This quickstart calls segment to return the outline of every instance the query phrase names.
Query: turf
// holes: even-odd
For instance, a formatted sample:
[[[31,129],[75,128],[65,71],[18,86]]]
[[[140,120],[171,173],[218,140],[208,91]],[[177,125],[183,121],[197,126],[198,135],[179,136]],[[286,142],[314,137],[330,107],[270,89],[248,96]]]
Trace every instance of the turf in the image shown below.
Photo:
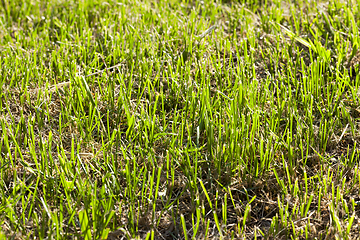
[[[360,237],[360,210],[359,127],[360,121],[359,92],[359,44],[360,4],[356,1],[255,0],[247,1],[193,1],[83,0],[79,1],[57,0],[1,0],[0,13],[0,239],[255,239],[355,239]]]

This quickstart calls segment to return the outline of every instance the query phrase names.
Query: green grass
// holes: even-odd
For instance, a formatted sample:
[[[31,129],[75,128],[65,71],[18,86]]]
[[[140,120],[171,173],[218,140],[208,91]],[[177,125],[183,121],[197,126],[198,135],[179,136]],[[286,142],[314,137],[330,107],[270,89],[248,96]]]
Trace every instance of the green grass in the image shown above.
[[[86,0],[78,1],[56,0],[1,0],[0,13],[0,239],[145,239],[359,239],[360,187],[359,146],[360,134],[359,44],[360,6],[357,1],[254,0],[248,1],[188,1]]]

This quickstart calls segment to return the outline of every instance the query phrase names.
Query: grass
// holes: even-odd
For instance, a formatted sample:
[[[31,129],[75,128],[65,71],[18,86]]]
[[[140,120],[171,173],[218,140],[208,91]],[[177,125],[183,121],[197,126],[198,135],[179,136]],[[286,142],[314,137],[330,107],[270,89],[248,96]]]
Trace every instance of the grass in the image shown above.
[[[359,44],[360,4],[356,1],[255,0],[247,1],[133,1],[97,0],[77,1],[1,0],[0,13],[0,239],[219,239],[359,239],[360,170],[359,165],[360,114],[359,101]]]

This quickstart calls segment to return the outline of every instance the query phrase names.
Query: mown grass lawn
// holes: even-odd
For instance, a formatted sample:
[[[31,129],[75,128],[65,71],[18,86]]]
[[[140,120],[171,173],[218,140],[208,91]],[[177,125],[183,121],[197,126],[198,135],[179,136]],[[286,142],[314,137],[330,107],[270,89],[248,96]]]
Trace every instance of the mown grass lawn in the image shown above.
[[[311,1],[299,0],[205,1],[71,0],[1,0],[0,9],[0,239],[256,239],[360,239],[360,195],[359,143],[360,135],[359,44],[360,6],[358,1]]]

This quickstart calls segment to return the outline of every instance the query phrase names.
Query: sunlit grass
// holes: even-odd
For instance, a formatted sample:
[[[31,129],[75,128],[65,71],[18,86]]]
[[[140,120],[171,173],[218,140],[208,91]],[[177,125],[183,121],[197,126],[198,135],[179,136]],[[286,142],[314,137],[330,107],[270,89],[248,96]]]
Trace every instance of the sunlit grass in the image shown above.
[[[192,1],[111,1],[98,0],[76,1],[4,0],[0,10],[0,239],[66,239],[70,238],[93,239],[216,239],[220,238],[233,239],[355,239],[359,237],[359,136],[359,37],[360,5],[355,1]]]

